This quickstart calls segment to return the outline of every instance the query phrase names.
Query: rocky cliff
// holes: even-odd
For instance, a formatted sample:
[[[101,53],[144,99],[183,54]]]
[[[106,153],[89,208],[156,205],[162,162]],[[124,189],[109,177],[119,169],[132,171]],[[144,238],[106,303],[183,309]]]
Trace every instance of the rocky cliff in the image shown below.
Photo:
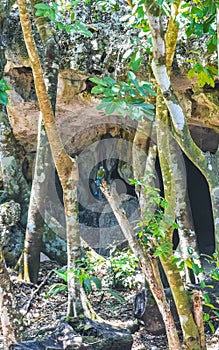
[[[107,172],[107,176],[112,179],[118,191],[123,196],[129,217],[134,223],[138,216],[137,203],[133,189],[127,181],[132,175],[132,145],[137,123],[116,115],[106,116],[103,111],[95,110],[99,100],[90,94],[92,85],[88,79],[92,76],[106,76],[117,77],[125,79],[128,68],[128,61],[120,60],[131,44],[134,49],[139,46],[138,31],[127,27],[124,23],[119,21],[119,17],[125,14],[126,9],[121,6],[119,10],[114,12],[93,12],[87,7],[82,7],[77,16],[83,18],[84,22],[88,23],[94,35],[90,40],[77,33],[68,34],[58,33],[57,38],[61,52],[60,67],[56,113],[56,123],[64,144],[69,154],[78,156],[81,178],[79,186],[79,200],[81,212],[81,225],[85,227],[84,234],[92,245],[102,247],[106,246],[112,239],[107,238],[107,231],[109,226],[113,227],[115,237],[122,237],[109,209],[101,194],[95,199],[94,192],[95,171],[104,159]],[[37,128],[39,112],[34,86],[33,78],[19,22],[18,12],[15,4],[8,21],[5,37],[7,64],[5,71],[5,77],[11,87],[8,113],[15,137],[23,150],[23,170],[27,178],[31,181],[32,171],[32,165],[34,160],[37,140]],[[196,81],[187,79],[185,69],[181,63],[183,58],[178,54],[175,60],[171,79],[184,110],[188,121],[193,139],[203,151],[213,153],[217,150],[219,139],[219,87],[217,83],[214,88],[197,89]],[[52,177],[51,193],[54,193],[52,213],[64,226],[64,218],[62,214],[62,203],[60,190],[54,169]],[[145,54],[138,74],[142,79],[147,80],[150,73],[148,66],[149,57]],[[43,46],[35,28],[34,29],[38,50],[43,62]],[[100,238],[100,226],[103,230]]]

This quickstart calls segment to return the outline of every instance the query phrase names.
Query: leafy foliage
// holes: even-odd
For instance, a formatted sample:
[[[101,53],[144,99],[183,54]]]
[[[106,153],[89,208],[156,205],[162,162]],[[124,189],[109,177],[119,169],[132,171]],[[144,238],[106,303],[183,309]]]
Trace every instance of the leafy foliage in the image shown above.
[[[205,0],[203,1],[199,0],[195,0],[196,6],[191,2],[185,2],[182,6],[182,15],[186,20],[186,34],[188,38],[192,35],[198,37],[202,36],[204,34],[208,34],[215,37],[216,33],[215,34],[216,22],[216,15],[217,1],[211,0]],[[213,49],[216,50],[216,45]],[[211,51],[212,49],[214,47],[211,47]],[[213,44],[211,41],[211,45]]]
[[[102,94],[104,97],[101,102],[97,109],[105,109],[105,113],[109,115],[116,111],[125,118],[128,114],[132,120],[140,120],[145,117],[149,119],[149,120],[153,120],[154,112],[154,105],[146,103],[145,104],[145,100],[148,95],[156,95],[152,88],[151,84],[145,81],[138,81],[135,75],[132,71],[128,71],[128,82],[118,81],[117,83],[112,77],[106,77],[102,79],[98,78],[89,78],[93,83],[98,84],[92,88],[92,94]]]
[[[36,16],[42,16],[50,19],[51,22],[54,22],[59,30],[64,30],[68,33],[74,31],[91,38],[93,35],[86,25],[80,21],[75,18],[75,13],[76,7],[79,3],[79,0],[75,0],[77,1],[72,1],[67,5],[64,4],[64,2],[52,2],[48,4],[46,3],[39,3],[34,6],[36,9]]]
[[[131,184],[141,186],[144,190],[147,200],[145,211],[143,213],[143,218],[139,221],[137,231],[137,235],[140,243],[146,250],[149,254],[155,257],[163,256],[165,259],[166,255],[172,254],[172,242],[168,239],[166,234],[171,227],[173,229],[178,227],[176,223],[172,221],[172,220],[165,212],[168,206],[167,201],[160,194],[160,189],[148,186],[148,182],[147,178],[144,180],[137,180],[131,179],[130,182]],[[147,176],[152,176],[149,172]]]
[[[113,263],[113,267],[110,271],[108,268],[111,263],[110,258],[105,260],[92,260],[87,256],[76,261],[77,265],[77,269],[73,270],[66,270],[62,269],[53,271],[65,282],[63,283],[56,283],[51,286],[45,298],[56,295],[56,294],[64,291],[68,291],[68,287],[67,283],[68,281],[69,275],[73,273],[75,277],[83,287],[87,294],[93,293],[94,288],[105,293],[109,293],[121,303],[124,303],[125,300],[113,289],[111,289],[115,287],[114,283],[109,283],[112,288],[103,288],[102,280],[102,276],[98,276],[97,269],[98,265],[102,269],[108,272],[107,278],[108,282],[109,282],[108,278],[110,275],[113,280],[112,270],[113,272],[116,268],[116,274],[118,274],[120,270],[124,276],[120,276],[124,279],[131,275],[130,267],[127,272],[125,269],[129,266],[124,257],[121,263],[119,263],[119,258],[117,255],[117,262]],[[133,259],[131,264],[131,257],[129,257],[130,265],[132,264],[132,269],[134,269],[134,262],[136,259],[132,256]],[[119,278],[119,274],[115,277]]]
[[[127,27],[138,29],[138,33],[136,33],[135,37],[130,38],[130,43],[128,49],[124,54],[122,59],[125,60],[129,57],[131,57],[130,64],[131,69],[136,72],[138,67],[141,62],[141,57],[140,48],[143,54],[152,54],[152,39],[148,22],[145,9],[144,2],[136,0],[138,1],[133,1],[133,8],[129,10],[129,13],[125,15],[120,18],[120,22],[125,22]],[[139,48],[136,52],[136,44]],[[137,62],[134,64],[132,63]]]
[[[139,266],[138,265],[138,258],[129,250],[125,249],[121,251],[120,250],[116,250],[106,261],[107,269],[107,277],[108,284],[112,284],[112,288],[132,288],[135,284],[135,278],[136,272]]]
[[[214,87],[215,84],[214,79],[214,75],[212,74],[217,74],[217,69],[212,66],[209,65],[205,67],[200,63],[193,60],[190,60],[190,62],[194,63],[193,67],[189,70],[188,75],[188,77],[189,79],[195,76],[197,77],[198,84],[201,88],[202,87],[206,84],[210,85],[210,86]]]
[[[106,11],[110,11],[115,12],[119,10],[120,8],[120,7],[117,1],[115,0],[96,0],[95,2],[96,6],[99,10]]]
[[[9,87],[4,79],[0,79],[0,104],[5,105],[9,104],[8,103],[8,94],[5,92],[12,89]]]
[[[211,0],[195,0],[195,5],[191,2],[184,2],[182,6],[181,20],[185,27],[185,32],[187,37],[198,38],[208,38],[206,45],[208,53],[214,53],[217,49],[217,39],[216,20],[216,16],[217,8],[219,4],[218,0],[217,1]],[[196,76],[198,81],[198,86],[203,87],[206,83],[214,88],[214,79],[213,75],[217,74],[217,70],[215,67],[208,65],[206,66],[199,62],[194,60],[190,61],[194,66],[189,70],[188,75],[189,78]],[[200,55],[200,52],[197,53]]]

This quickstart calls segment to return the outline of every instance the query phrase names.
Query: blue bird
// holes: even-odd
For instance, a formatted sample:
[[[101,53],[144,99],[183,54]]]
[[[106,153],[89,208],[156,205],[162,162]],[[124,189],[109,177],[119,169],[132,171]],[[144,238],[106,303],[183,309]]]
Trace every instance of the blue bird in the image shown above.
[[[104,177],[105,173],[105,168],[104,170],[103,166],[100,166],[97,172],[96,178],[96,182],[98,189],[94,194],[96,197],[99,193],[99,189],[101,182],[101,181]]]

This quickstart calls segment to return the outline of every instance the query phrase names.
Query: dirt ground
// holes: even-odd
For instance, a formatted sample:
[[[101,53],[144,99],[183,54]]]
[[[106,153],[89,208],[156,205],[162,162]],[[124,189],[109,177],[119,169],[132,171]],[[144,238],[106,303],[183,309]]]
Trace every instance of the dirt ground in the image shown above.
[[[53,330],[58,324],[60,319],[65,317],[67,306],[67,292],[63,291],[46,299],[46,296],[52,284],[61,282],[60,278],[52,271],[60,267],[56,263],[49,261],[44,261],[41,265],[39,286],[32,285],[17,281],[17,277],[12,271],[12,279],[14,283],[16,295],[19,307],[24,316],[24,320],[26,327],[26,333],[28,337],[38,339],[46,335],[52,334]],[[121,304],[117,299],[107,292],[93,292],[89,297],[92,306],[101,318],[110,323],[123,329],[128,328],[134,322],[140,328],[133,333],[133,343],[132,350],[167,350],[168,348],[166,336],[163,334],[159,335],[155,335],[147,331],[142,323],[140,323],[134,318],[133,311],[133,300],[136,290],[131,290],[127,291],[121,291],[117,292],[126,300]],[[214,335],[209,333],[207,336],[209,350],[219,350],[219,327]],[[3,349],[3,347],[0,342],[0,349]]]

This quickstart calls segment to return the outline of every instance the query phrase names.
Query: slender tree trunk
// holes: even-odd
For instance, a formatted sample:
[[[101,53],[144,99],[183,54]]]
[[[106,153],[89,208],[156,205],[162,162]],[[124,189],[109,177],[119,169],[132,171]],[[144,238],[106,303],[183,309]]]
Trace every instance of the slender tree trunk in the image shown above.
[[[78,215],[77,200],[77,195],[76,191],[78,180],[78,168],[76,160],[69,157],[64,148],[59,136],[55,123],[54,115],[51,103],[49,99],[39,59],[33,38],[29,15],[27,9],[27,4],[26,0],[18,0],[18,6],[20,14],[20,19],[22,27],[24,38],[29,56],[34,78],[35,87],[38,100],[50,145],[55,165],[59,176],[63,191],[66,220],[67,241],[68,257],[68,270],[72,270],[75,269],[75,262],[80,256],[80,241]],[[74,278],[68,278],[68,316],[77,316],[77,300],[77,294],[75,290],[76,286]]]
[[[101,186],[101,189],[108,201],[116,217],[122,231],[129,243],[130,247],[137,257],[138,256],[140,261],[142,270],[149,285],[151,291],[155,299],[164,322],[170,350],[180,350],[181,348],[177,332],[173,318],[170,309],[170,307],[166,299],[162,285],[158,269],[157,262],[155,258],[149,258],[145,253],[140,245],[134,232],[127,218],[120,199],[115,189],[113,188],[110,189],[104,181]]]
[[[206,350],[207,349],[206,345],[206,341],[205,332],[203,321],[203,296],[201,291],[195,290],[194,289],[192,297],[194,313],[194,317],[199,331],[201,347],[202,350]]]
[[[178,252],[180,254],[184,261],[189,258],[188,247],[192,247],[194,252],[194,256],[196,255],[195,261],[197,265],[201,266],[197,244],[197,238],[194,229],[190,203],[187,185],[187,181],[186,168],[182,152],[176,141],[173,138],[170,132],[169,128],[167,128],[169,143],[170,156],[169,159],[172,171],[172,176],[173,176],[176,195],[176,219],[178,226],[179,243]],[[168,76],[170,76],[172,64],[177,42],[179,29],[176,19],[178,13],[181,0],[178,0],[171,4],[171,14],[165,36],[166,60],[166,64]],[[186,283],[191,282],[188,268],[185,264],[184,270]],[[200,272],[199,277],[195,276],[196,281],[203,279],[203,275]],[[163,122],[169,123],[169,119],[167,115]],[[173,157],[176,161],[171,165]],[[163,105],[163,109],[167,109],[167,107]]]
[[[22,317],[17,311],[15,299],[12,289],[12,287],[9,275],[7,269],[6,270],[2,249],[0,246],[0,282],[1,280],[0,287],[0,315],[2,327],[4,343],[4,350],[8,350],[11,344],[15,343],[20,340],[23,329]]]
[[[133,160],[132,160],[134,176],[136,180],[144,179],[143,178],[145,175],[145,171],[148,152],[149,152],[149,148],[152,142],[151,137],[152,139],[152,134],[153,122],[151,122],[145,119],[141,120],[143,121],[138,122],[138,125],[136,130],[134,139],[133,144],[132,156]]]
[[[2,325],[2,329],[4,342],[4,349],[8,350],[10,345],[15,342],[20,340],[22,334],[23,328],[23,324],[22,317],[18,310],[10,279],[9,274],[5,265],[4,257],[3,255],[2,246],[6,245],[8,230],[9,226],[13,226],[20,220],[20,205],[14,201],[10,201],[0,205],[0,320]]]
[[[218,214],[219,198],[219,187],[217,177],[213,172],[211,167],[208,167],[207,160],[206,158],[198,147],[193,141],[190,134],[183,111],[175,94],[171,86],[166,65],[165,53],[165,44],[163,35],[163,31],[160,19],[160,9],[156,1],[150,0],[145,3],[147,12],[148,20],[152,35],[153,53],[152,67],[155,78],[162,92],[166,104],[170,114],[172,124],[173,134],[182,149],[191,161],[195,164],[205,177],[209,186],[212,203],[212,208],[214,217],[215,233],[215,243],[217,255],[219,252],[219,224],[218,226],[219,218]]]
[[[150,122],[145,119],[138,123],[138,125],[134,139],[133,144],[132,159],[133,157],[133,173],[135,180],[145,181],[147,176],[147,182],[150,177],[150,182],[151,186],[155,186],[156,179],[155,179],[156,175],[155,164],[157,155],[156,136],[156,128],[154,122]],[[136,193],[138,197],[141,211],[143,213],[146,203],[147,199],[144,191],[141,185],[137,185],[135,189]],[[148,176],[154,174],[155,176]]]
[[[165,197],[168,203],[168,207],[165,211],[165,217],[169,217],[173,222],[175,219],[176,197],[176,190],[174,173],[173,169],[174,165],[178,170],[178,162],[177,153],[171,147],[172,140],[169,136],[169,129],[167,123],[167,113],[166,108],[163,108],[163,96],[158,92],[157,97],[157,101],[156,116],[158,148],[160,162],[164,185]],[[172,255],[171,253],[164,258],[161,254],[160,260],[163,267],[171,289],[176,306],[180,321],[186,348],[191,349],[200,349],[200,342],[198,330],[194,320],[186,291],[178,269],[176,265],[172,263]],[[172,237],[173,229],[169,226],[166,236],[167,241],[172,241]]]
[[[52,163],[52,157],[48,139],[42,119],[40,114],[38,129],[38,139],[34,174],[32,184],[26,232],[25,240],[24,259],[24,280],[37,284],[40,265],[40,253],[42,245],[42,238],[44,230],[45,208],[47,193],[48,183],[51,172],[53,170]],[[40,36],[45,48],[44,67],[44,77],[47,83],[47,89],[54,115],[55,111],[59,65],[59,49],[52,32],[51,25],[45,17],[35,17],[35,20]],[[34,5],[41,1],[35,0],[31,0],[32,11],[34,11]]]
[[[54,217],[50,216],[48,212],[46,212],[46,221],[48,226],[44,228],[44,232],[42,246],[42,250],[51,260],[55,260],[62,264],[62,265],[66,265],[67,261],[67,256],[66,233],[66,228],[61,225]],[[95,260],[105,260],[103,256],[100,255],[92,248],[80,237],[81,242],[81,246],[84,251],[88,252],[91,257]]]
[[[47,189],[49,170],[51,167],[50,163],[51,161],[51,154],[47,136],[42,120],[41,116],[40,114],[38,130],[38,140],[34,174],[32,184],[27,224],[25,239],[24,256],[24,280],[28,282],[37,283],[40,264],[40,254],[42,243],[42,238],[44,230],[45,206],[45,201]]]
[[[176,219],[178,226],[179,245],[178,245],[176,254],[181,256],[184,261],[192,257],[189,254],[188,248],[191,247],[193,251],[192,255],[195,263],[201,268],[201,264],[199,256],[199,252],[197,244],[197,237],[195,232],[194,227],[190,203],[188,191],[187,180],[186,167],[182,152],[179,146],[171,136],[170,152],[176,154],[176,161],[175,166],[172,167],[176,193]],[[185,263],[184,270],[184,277],[182,273],[185,283],[191,283],[191,271]],[[195,282],[197,283],[204,278],[203,274],[201,271],[198,275],[194,275]]]

